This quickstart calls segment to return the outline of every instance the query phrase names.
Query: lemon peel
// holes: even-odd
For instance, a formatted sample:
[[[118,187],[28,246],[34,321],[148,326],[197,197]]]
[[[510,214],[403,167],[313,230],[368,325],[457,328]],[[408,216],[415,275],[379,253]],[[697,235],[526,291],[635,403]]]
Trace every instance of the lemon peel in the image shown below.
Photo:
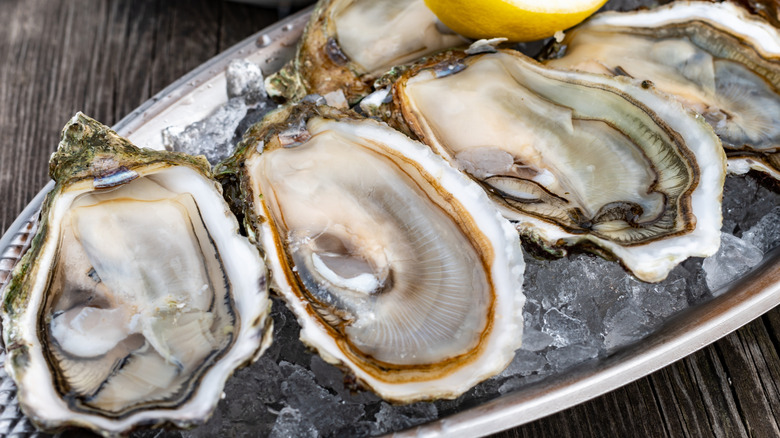
[[[425,0],[426,4],[444,24],[454,31],[467,37],[477,39],[503,37],[514,42],[531,41],[548,37],[576,25],[598,10],[608,0],[431,0]]]

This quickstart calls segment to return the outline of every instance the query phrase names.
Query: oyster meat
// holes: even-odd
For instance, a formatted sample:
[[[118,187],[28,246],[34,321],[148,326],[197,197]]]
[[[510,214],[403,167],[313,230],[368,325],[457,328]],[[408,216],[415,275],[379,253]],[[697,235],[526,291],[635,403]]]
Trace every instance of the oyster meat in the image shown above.
[[[545,62],[551,66],[614,75],[628,76],[651,81],[657,89],[673,96],[687,107],[703,115],[721,139],[729,159],[729,171],[743,174],[751,168],[762,171],[780,181],[780,32],[770,24],[730,2],[675,2],[655,9],[622,13],[611,12],[599,14],[567,33],[563,41],[551,50],[556,57]]]
[[[65,127],[59,149],[52,157],[50,171],[57,184],[45,202],[34,244],[14,272],[3,302],[4,341],[8,351],[6,369],[18,385],[19,403],[29,418],[41,428],[54,429],[69,425],[87,427],[104,434],[119,434],[139,424],[154,425],[168,422],[183,427],[204,421],[217,404],[226,380],[235,369],[257,357],[270,343],[272,321],[264,265],[256,248],[242,236],[205,159],[181,154],[138,149],[103,125],[79,113]]]
[[[690,256],[708,256],[718,249],[721,220],[720,202],[725,174],[724,154],[717,138],[705,122],[676,103],[653,92],[651,84],[618,78],[546,68],[516,51],[500,50],[472,56],[460,51],[447,52],[409,69],[394,82],[391,108],[379,107],[380,114],[391,114],[388,121],[408,130],[482,185],[505,214],[523,234],[549,251],[560,254],[566,246],[581,245],[617,258],[640,279],[653,282],[662,280],[675,265]]]
[[[294,58],[283,69],[266,80],[266,90],[272,96],[282,96],[293,101],[312,93],[323,95],[332,103],[337,99],[330,94],[342,94],[351,105],[370,92],[372,81],[391,67],[408,62],[440,50],[464,44],[466,40],[443,27],[422,0],[403,0],[395,1],[373,0],[322,0],[318,4],[307,26]]]
[[[457,397],[475,384],[501,371],[511,360],[522,339],[522,277],[524,266],[517,233],[491,204],[481,189],[425,147],[383,124],[306,101],[279,111],[246,133],[242,151],[222,171],[239,181],[246,204],[247,228],[264,249],[272,275],[272,287],[276,287],[300,321],[302,341],[316,350],[326,361],[346,368],[358,381],[389,401],[404,402]]]

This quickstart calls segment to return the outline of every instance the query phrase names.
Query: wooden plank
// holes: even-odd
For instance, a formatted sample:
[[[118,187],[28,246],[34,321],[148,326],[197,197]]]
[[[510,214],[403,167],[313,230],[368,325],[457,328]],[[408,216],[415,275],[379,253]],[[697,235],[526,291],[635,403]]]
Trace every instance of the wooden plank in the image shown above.
[[[218,47],[220,19],[220,2],[205,0],[175,0],[169,1],[161,0],[158,4],[158,12],[159,20],[156,24],[155,30],[151,88],[158,91],[167,86],[208,59],[219,53]]]
[[[278,21],[277,15],[268,11],[268,10],[235,3],[223,2],[220,17],[220,31],[218,45],[219,52],[224,51],[239,42],[247,36],[252,34]]]
[[[111,3],[108,21],[114,24],[110,27],[101,52],[109,55],[104,57],[99,74],[103,75],[110,86],[103,95],[105,107],[99,112],[105,114],[110,124],[114,124],[150,97],[157,91],[152,88],[151,64],[155,61],[153,44],[158,18],[156,1],[148,1],[116,2]]]
[[[700,399],[692,388],[691,379],[686,379],[685,367],[683,362],[678,362],[648,377],[655,399],[663,417],[661,424],[670,436],[690,436],[687,418],[692,410],[695,415],[695,410],[701,406]],[[698,417],[706,419],[706,414],[700,413]],[[688,383],[683,385],[682,381]],[[683,378],[681,378],[681,370]]]
[[[684,381],[686,385],[684,391],[696,400],[694,405],[683,411],[686,426],[691,436],[701,436],[710,431],[717,437],[745,436],[745,431],[739,415],[733,395],[730,391],[727,375],[713,345],[682,360],[685,369],[679,369],[678,381]],[[683,391],[683,387],[677,387],[675,393]],[[698,390],[698,395],[693,392]]]
[[[4,20],[8,19],[7,26],[0,26],[8,44],[0,55],[4,66],[14,66],[2,70],[0,101],[4,104],[0,117],[0,138],[2,142],[0,161],[0,174],[3,178],[3,183],[0,187],[0,198],[4,200],[2,204],[2,230],[6,228],[27,203],[48,180],[44,157],[42,166],[41,158],[55,149],[60,127],[69,117],[62,114],[61,105],[62,101],[73,102],[79,90],[83,92],[80,82],[75,81],[65,89],[71,92],[67,96],[63,91],[63,83],[58,77],[67,58],[62,54],[68,48],[63,42],[68,42],[68,8],[74,7],[75,3],[51,3],[39,0],[28,2],[17,1],[2,3]],[[35,12],[46,8],[46,13]]]
[[[727,368],[728,382],[735,396],[737,405],[748,433],[752,436],[780,436],[780,429],[777,422],[778,407],[780,403],[778,399],[776,369],[770,363],[778,364],[777,353],[772,346],[766,328],[762,321],[755,321],[736,333],[732,333],[717,344],[717,350]]]
[[[625,436],[635,434],[639,436],[666,436],[664,428],[661,424],[661,413],[655,402],[649,380],[642,379],[591,401],[526,425],[494,435],[496,437],[556,437],[560,436],[585,437]]]

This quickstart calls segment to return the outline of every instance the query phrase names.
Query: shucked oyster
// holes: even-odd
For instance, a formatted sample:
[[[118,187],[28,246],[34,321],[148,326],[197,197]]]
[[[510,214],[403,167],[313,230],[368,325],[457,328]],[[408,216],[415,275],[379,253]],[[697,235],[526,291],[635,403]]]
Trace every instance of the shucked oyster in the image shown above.
[[[522,338],[522,277],[524,265],[516,231],[497,212],[480,188],[422,145],[376,121],[356,119],[356,115],[307,102],[281,110],[247,132],[242,151],[232,162],[246,201],[247,228],[263,246],[272,274],[272,286],[278,289],[299,320],[302,341],[317,351],[327,361],[347,368],[356,379],[385,399],[402,402],[456,397],[475,384],[501,371],[509,363]]]
[[[278,73],[269,77],[266,82],[266,89],[271,96],[283,96],[293,101],[313,92],[324,96],[342,91],[349,103],[354,103],[371,91],[371,81],[391,67],[412,61],[418,58],[443,49],[463,44],[465,40],[459,36],[440,29],[435,16],[427,7],[423,0],[321,0],[309,21],[294,58]]]
[[[721,139],[729,160],[729,170],[742,174],[751,167],[765,172],[780,180],[780,33],[775,27],[731,3],[693,2],[676,2],[653,10],[622,13],[602,13],[567,33],[565,38],[553,52],[562,57],[548,61],[548,65],[606,74],[627,76],[652,81],[656,88],[672,95],[687,107],[703,115]]]
[[[271,325],[264,266],[257,249],[237,233],[238,225],[221,196],[221,187],[212,179],[205,158],[139,149],[95,121],[78,113],[65,128],[59,150],[52,156],[50,171],[57,184],[45,201],[35,242],[16,270],[4,299],[3,318],[8,372],[19,385],[19,404],[34,423],[47,430],[67,425],[84,426],[105,434],[117,434],[138,424],[153,425],[168,422],[184,427],[205,420],[217,403],[225,382],[234,369],[258,356],[270,343]]]
[[[724,156],[717,138],[707,124],[677,104],[650,91],[651,85],[583,73],[559,71],[546,68],[513,50],[469,56],[455,51],[438,56],[405,72],[392,86],[396,112],[391,122],[403,124],[434,150],[478,181],[522,233],[553,252],[570,245],[585,245],[614,255],[642,281],[661,281],[676,264],[690,256],[709,256],[718,249],[721,220],[720,203],[725,171]]]

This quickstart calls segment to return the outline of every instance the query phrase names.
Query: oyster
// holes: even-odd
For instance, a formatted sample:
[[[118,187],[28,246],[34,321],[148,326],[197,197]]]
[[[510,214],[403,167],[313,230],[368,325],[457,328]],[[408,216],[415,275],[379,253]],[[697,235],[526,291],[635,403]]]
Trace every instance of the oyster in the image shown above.
[[[256,248],[238,233],[238,225],[221,195],[221,188],[210,176],[209,166],[202,157],[138,149],[106,127],[79,113],[66,125],[58,151],[51,157],[50,172],[57,184],[45,201],[35,242],[15,271],[3,301],[4,340],[8,351],[6,369],[19,386],[18,397],[23,410],[40,428],[51,429],[72,425],[90,428],[104,434],[118,434],[136,425],[154,425],[169,422],[182,427],[204,421],[217,404],[225,382],[234,369],[256,358],[271,342],[272,325],[264,265]]]
[[[437,51],[466,43],[464,39],[443,28],[422,0],[385,1],[381,0],[320,0],[307,26],[294,58],[283,69],[266,80],[266,89],[270,96],[282,96],[293,101],[312,93],[323,95],[332,103],[336,98],[329,95],[343,93],[350,105],[371,92],[371,81],[391,67],[408,62]]]
[[[563,41],[551,51],[558,58],[547,61],[550,66],[614,75],[621,75],[652,81],[656,88],[673,96],[686,106],[703,115],[721,139],[729,160],[729,171],[742,174],[751,168],[765,172],[780,180],[780,32],[773,26],[732,3],[690,2],[676,2],[651,10],[622,13],[602,13],[567,33]]]
[[[299,320],[301,341],[315,349],[326,361],[347,368],[358,381],[389,401],[403,402],[456,397],[475,384],[499,372],[510,362],[522,339],[522,277],[524,266],[517,233],[493,207],[481,189],[425,147],[383,124],[305,101],[296,106],[283,108],[249,131],[242,142],[242,152],[225,165],[223,172],[236,176],[246,201],[246,229],[263,246],[272,275],[272,287],[277,288]]]
[[[718,249],[721,220],[720,202],[725,175],[724,154],[717,138],[707,124],[674,102],[652,92],[650,84],[583,73],[562,71],[546,68],[516,51],[500,50],[471,56],[457,50],[442,54],[407,70],[393,83],[393,108],[379,107],[379,114],[391,113],[390,122],[406,127],[446,159],[480,183],[520,232],[552,253],[562,254],[566,246],[581,245],[617,258],[642,281],[660,282],[676,264],[690,256],[709,256]]]

